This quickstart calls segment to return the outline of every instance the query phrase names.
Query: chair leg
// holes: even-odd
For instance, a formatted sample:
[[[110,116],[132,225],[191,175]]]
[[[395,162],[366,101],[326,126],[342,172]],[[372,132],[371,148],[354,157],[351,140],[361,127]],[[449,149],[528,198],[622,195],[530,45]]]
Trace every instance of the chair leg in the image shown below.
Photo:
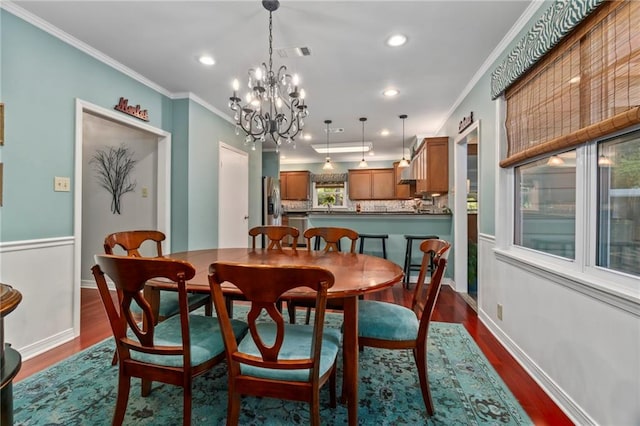
[[[210,300],[208,300],[204,306],[205,310],[205,316],[211,317],[213,314],[213,308],[212,301]]]
[[[427,356],[427,348],[425,343],[414,349],[414,358],[417,366],[419,379],[423,398],[427,412],[430,416],[434,414],[434,408],[430,391],[428,379]]]
[[[192,390],[191,381],[189,377],[187,377],[184,384],[183,389],[183,426],[191,426],[192,402]]]
[[[114,352],[111,365],[113,366],[117,365],[118,361],[118,355],[117,348]]]
[[[330,407],[335,409],[337,404],[336,399],[336,382],[337,382],[336,378],[337,374],[336,372],[337,368],[335,364],[334,365],[331,374],[329,378],[330,396]]]
[[[117,400],[114,415],[113,421],[113,425],[122,425],[123,423],[130,391],[130,384],[131,378],[120,373],[119,378],[118,385],[118,389]]]
[[[308,325],[310,324],[311,310],[313,308],[308,307],[306,313],[305,324]]]
[[[142,379],[141,388],[141,395],[144,397],[148,396],[151,392],[152,384],[152,380],[146,379]]]
[[[290,324],[295,324],[296,316],[296,310],[295,305],[293,301],[289,300],[287,303],[287,309],[288,311]]]
[[[310,404],[310,414],[311,426],[321,426],[320,418],[320,414],[319,393],[317,390],[313,396],[312,395],[312,400]]]
[[[234,426],[238,425],[239,421],[240,407],[241,400],[240,395],[236,393],[229,389],[228,399],[227,418],[227,423],[226,421],[227,426]]]

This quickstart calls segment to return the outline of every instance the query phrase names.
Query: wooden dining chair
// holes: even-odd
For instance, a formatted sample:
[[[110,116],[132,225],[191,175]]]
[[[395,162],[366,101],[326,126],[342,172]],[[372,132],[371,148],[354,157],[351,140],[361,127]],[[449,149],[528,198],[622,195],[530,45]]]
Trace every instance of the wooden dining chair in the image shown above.
[[[323,250],[326,252],[331,251],[341,251],[341,240],[344,238],[351,240],[350,253],[356,253],[356,243],[360,235],[355,231],[348,228],[334,227],[314,227],[306,230],[303,235],[307,242],[307,249],[311,251],[311,240],[314,239],[314,250],[320,250],[320,245],[321,241],[324,241],[325,245]]]
[[[188,313],[186,281],[194,277],[196,271],[189,262],[164,258],[145,258],[110,255],[96,255],[96,265],[91,268],[114,335],[119,359],[117,400],[113,418],[113,425],[122,425],[125,414],[133,376],[142,379],[142,396],[149,395],[153,380],[183,387],[183,400],[184,404],[183,425],[190,425],[191,420],[192,378],[205,372],[224,359],[224,343],[217,318]],[[159,278],[175,282],[179,299],[179,314],[156,324],[149,303],[144,297],[142,291],[146,281]],[[240,338],[247,332],[246,323],[236,320],[229,320],[230,335]],[[105,275],[113,281],[120,295],[117,307],[111,296]],[[142,320],[130,309],[135,303],[142,309]]]
[[[215,306],[225,342],[229,377],[227,425],[238,425],[242,395],[249,395],[307,402],[310,406],[311,425],[320,425],[319,404],[319,390],[326,382],[330,381],[330,403],[333,408],[336,404],[336,362],[341,340],[341,333],[338,328],[324,328],[325,305],[327,298],[327,289],[334,285],[334,276],[329,270],[318,267],[286,265],[282,266],[262,265],[252,265],[223,262],[217,262],[210,265],[209,281]],[[300,287],[307,287],[317,292],[316,299],[316,313],[313,325],[286,324],[275,304],[285,292]],[[222,289],[222,282],[228,282],[236,286],[250,303],[247,319],[250,331],[238,344],[235,340]]]
[[[311,241],[314,240],[314,250],[320,250],[320,244],[323,240],[325,244],[323,250],[326,252],[337,251],[341,251],[341,246],[340,242],[344,238],[351,240],[349,253],[356,253],[356,243],[359,238],[359,234],[355,231],[348,228],[336,227],[314,227],[306,230],[303,235],[307,243],[307,250],[311,250]],[[299,301],[287,300],[287,307],[289,315],[290,323],[295,323],[297,307],[307,307],[306,312],[305,323],[309,324],[313,302],[311,301]],[[342,303],[338,301],[329,301],[328,306],[331,309],[342,309]]]
[[[256,237],[263,235],[266,237],[268,244],[267,249],[271,250],[274,249],[283,250],[282,244],[284,237],[291,237],[291,248],[296,251],[299,234],[299,230],[297,228],[288,226],[268,225],[266,226],[258,226],[249,230],[249,234],[252,238],[252,249],[256,249]]]
[[[130,231],[123,231],[110,234],[104,239],[104,248],[105,254],[119,254],[114,251],[118,246],[127,256],[138,257],[163,257],[162,244],[166,237],[164,233],[154,230],[134,230]],[[174,291],[160,291],[160,297],[159,312],[157,321],[161,321],[171,316],[176,315],[179,311],[178,293]],[[203,307],[207,316],[212,316],[212,303],[209,294],[204,294],[188,293],[188,304],[191,311]],[[148,253],[154,252],[155,255],[144,256],[141,252]]]
[[[428,414],[433,416],[434,410],[428,381],[427,366],[427,338],[430,321],[441,286],[442,280],[446,267],[449,250],[451,246],[449,242],[437,239],[427,239],[420,244],[420,249],[423,253],[421,267],[416,285],[413,293],[411,309],[391,303],[371,300],[363,300],[359,302],[358,315],[359,333],[358,342],[361,348],[365,346],[389,349],[411,349],[417,366],[422,395]],[[425,280],[433,258],[435,266],[427,287]]]

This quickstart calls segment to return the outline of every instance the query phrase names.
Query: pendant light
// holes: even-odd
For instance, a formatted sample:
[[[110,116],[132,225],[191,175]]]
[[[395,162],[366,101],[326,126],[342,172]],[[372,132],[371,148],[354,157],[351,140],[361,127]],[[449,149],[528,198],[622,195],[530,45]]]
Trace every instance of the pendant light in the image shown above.
[[[368,165],[364,157],[364,124],[367,119],[366,117],[362,117],[358,119],[362,124],[362,158],[360,163],[359,164],[359,168],[364,168],[368,167]]]
[[[402,141],[403,145],[402,150],[402,160],[398,163],[398,168],[404,168],[409,167],[409,162],[405,157],[405,120],[407,117],[406,113],[399,116],[399,118],[402,119]]]
[[[327,126],[326,130],[327,138],[326,150],[327,152],[326,161],[323,167],[323,170],[333,170],[333,165],[331,162],[329,154],[329,137],[330,129],[329,125],[333,122],[330,120],[325,120],[324,122]]]

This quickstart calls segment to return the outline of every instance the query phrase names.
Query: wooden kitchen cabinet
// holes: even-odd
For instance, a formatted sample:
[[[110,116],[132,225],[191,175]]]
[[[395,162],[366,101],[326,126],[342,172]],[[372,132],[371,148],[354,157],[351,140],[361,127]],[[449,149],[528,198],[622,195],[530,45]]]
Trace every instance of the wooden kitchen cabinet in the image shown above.
[[[352,200],[386,200],[395,198],[395,189],[396,183],[394,169],[389,168],[377,169],[349,170],[349,198]]]
[[[305,201],[310,199],[310,171],[288,171],[280,173],[280,184],[281,200],[298,200]]]
[[[407,199],[411,198],[411,184],[399,184],[398,182],[400,178],[401,171],[398,167],[399,162],[394,162],[393,165],[394,174],[395,190],[395,199]]]
[[[442,194],[448,192],[448,137],[437,137],[433,138],[425,138],[422,145],[418,149],[413,159],[413,172],[416,179],[416,192],[421,193],[432,194],[437,193]]]

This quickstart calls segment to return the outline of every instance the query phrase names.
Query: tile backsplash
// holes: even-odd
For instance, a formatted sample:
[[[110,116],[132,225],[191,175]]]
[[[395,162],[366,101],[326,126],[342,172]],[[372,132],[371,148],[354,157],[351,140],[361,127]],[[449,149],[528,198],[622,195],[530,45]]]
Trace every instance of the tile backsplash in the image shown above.
[[[415,201],[413,200],[365,200],[357,201],[347,200],[347,210],[356,211],[356,204],[360,203],[361,211],[367,212],[382,211],[380,212],[391,211],[414,211],[414,205]],[[282,204],[285,211],[295,210],[297,211],[308,210],[312,210],[312,201],[299,201],[283,200]],[[446,196],[420,200],[422,208],[433,206],[443,207],[446,202]]]

